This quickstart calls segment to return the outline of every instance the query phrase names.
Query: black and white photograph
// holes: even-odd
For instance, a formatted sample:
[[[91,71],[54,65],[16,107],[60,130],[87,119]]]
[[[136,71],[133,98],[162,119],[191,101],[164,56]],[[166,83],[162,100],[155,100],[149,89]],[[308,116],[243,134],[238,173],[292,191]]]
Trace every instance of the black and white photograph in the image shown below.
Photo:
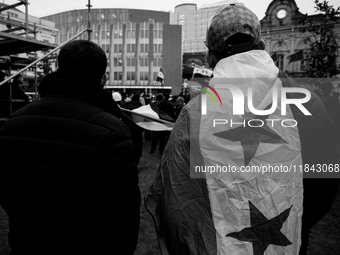
[[[0,255],[63,255],[88,254],[137,255],[340,255],[340,2],[336,0],[194,0],[146,1],[68,0],[0,0]]]

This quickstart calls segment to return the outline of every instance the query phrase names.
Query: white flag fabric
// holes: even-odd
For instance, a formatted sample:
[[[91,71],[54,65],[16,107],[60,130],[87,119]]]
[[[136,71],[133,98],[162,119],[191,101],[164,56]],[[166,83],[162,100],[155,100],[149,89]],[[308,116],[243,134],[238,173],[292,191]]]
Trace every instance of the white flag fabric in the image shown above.
[[[127,109],[121,108],[122,111],[125,116],[134,122],[139,126],[147,130],[154,131],[171,131],[173,127],[174,123],[160,119],[159,115],[151,108],[149,104],[148,105],[142,106],[133,110],[132,111]]]
[[[221,86],[230,82],[247,95],[248,88],[252,88],[253,102],[255,109],[261,110],[266,109],[271,104],[270,95],[273,87],[280,88],[283,84],[278,76],[279,71],[266,51],[250,51],[221,60],[214,69],[214,77],[208,84],[217,91],[207,93],[211,88],[205,85],[202,94],[192,99],[184,108],[173,129],[153,184],[146,196],[146,207],[153,217],[162,254],[227,255],[279,255],[284,254],[295,255],[299,253],[301,242],[302,209],[303,195],[302,172],[293,169],[302,165],[301,146],[298,127],[285,127],[281,125],[282,119],[295,119],[289,105],[286,116],[282,116],[279,107],[269,116],[253,116],[245,102],[245,115],[233,115],[233,99],[230,91]],[[256,120],[251,122],[254,127],[242,124],[252,118]],[[202,104],[205,100],[207,114],[202,114]],[[217,95],[221,98],[221,102],[211,99]],[[268,119],[277,119],[272,126]]]
[[[294,167],[302,165],[301,146],[297,127],[286,127],[281,124],[284,119],[295,119],[289,107],[285,116],[281,116],[280,97],[276,110],[269,117],[276,123],[264,119],[259,122],[261,127],[248,128],[243,123],[249,119],[260,119],[260,116],[248,115],[233,115],[233,99],[230,90],[226,89],[226,84],[237,86],[246,95],[250,86],[253,92],[252,97],[255,109],[262,110],[272,103],[272,88],[276,87],[279,92],[282,84],[278,76],[279,70],[273,65],[270,57],[265,51],[240,54],[220,61],[215,68],[214,77],[209,84],[218,92],[224,107],[217,106],[208,96],[207,103],[207,114],[201,116],[199,142],[205,166],[235,166],[236,172],[206,173],[206,179],[209,193],[213,219],[216,231],[217,255],[238,254],[272,255],[287,254],[295,255],[299,253],[300,244],[302,207],[303,196],[302,173],[298,171],[294,172]],[[227,123],[214,126],[210,126],[216,119],[229,121]],[[227,77],[239,77],[236,79],[224,79]],[[250,112],[246,104],[245,112]]]
[[[202,75],[204,76],[211,77],[213,73],[214,72],[210,69],[204,67],[198,66],[197,65],[194,67],[193,74],[197,73]]]

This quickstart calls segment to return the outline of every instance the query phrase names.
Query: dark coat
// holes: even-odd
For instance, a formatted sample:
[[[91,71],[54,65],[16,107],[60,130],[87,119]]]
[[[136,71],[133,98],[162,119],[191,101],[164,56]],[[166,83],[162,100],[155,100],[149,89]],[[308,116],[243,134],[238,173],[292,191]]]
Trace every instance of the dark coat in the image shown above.
[[[81,254],[87,252],[93,254],[113,254],[122,247],[126,254],[133,254],[138,238],[140,196],[134,148],[128,128],[120,119],[121,112],[115,102],[100,89],[96,90],[87,89],[78,91],[70,89],[73,85],[59,77],[57,73],[46,77],[41,86],[41,100],[33,103],[13,114],[0,131],[0,153],[1,157],[0,180],[0,203],[9,216],[11,254]]]

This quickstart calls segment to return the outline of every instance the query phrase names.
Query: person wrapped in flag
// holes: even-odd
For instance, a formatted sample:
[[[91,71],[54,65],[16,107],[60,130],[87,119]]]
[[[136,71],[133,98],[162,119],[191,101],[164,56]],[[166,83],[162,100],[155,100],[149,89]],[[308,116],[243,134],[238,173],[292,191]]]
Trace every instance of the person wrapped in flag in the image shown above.
[[[248,254],[253,255],[306,254],[309,231],[329,210],[336,193],[337,181],[322,179],[303,179],[303,171],[289,171],[290,166],[296,167],[306,164],[324,164],[337,163],[336,145],[332,136],[334,132],[331,121],[320,100],[314,93],[309,94],[311,99],[303,104],[303,109],[312,114],[306,116],[297,105],[286,104],[284,116],[282,115],[281,97],[273,97],[275,91],[280,91],[284,88],[295,88],[300,86],[279,70],[268,53],[264,50],[265,44],[261,37],[260,23],[256,15],[242,4],[235,3],[223,6],[215,11],[209,20],[206,42],[208,50],[207,58],[209,66],[213,68],[213,77],[208,84],[202,82],[202,93],[191,100],[183,109],[174,126],[154,181],[145,197],[145,206],[154,219],[161,255],[201,255]],[[247,97],[243,103],[235,99],[227,85]],[[244,110],[243,114],[234,114],[236,102]],[[302,96],[296,93],[289,95],[290,99],[297,99]],[[257,110],[261,112],[271,111],[271,114],[252,114]]]

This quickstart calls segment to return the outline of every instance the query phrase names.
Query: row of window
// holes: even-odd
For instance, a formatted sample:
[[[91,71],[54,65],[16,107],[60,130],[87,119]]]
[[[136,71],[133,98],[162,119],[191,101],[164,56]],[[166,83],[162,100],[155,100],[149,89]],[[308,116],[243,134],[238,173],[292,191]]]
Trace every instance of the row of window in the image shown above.
[[[136,77],[136,73],[134,72],[126,72],[126,77],[127,81],[135,81]],[[149,79],[149,72],[140,72],[140,81],[148,81]],[[114,72],[114,80],[117,81],[122,81],[122,72]],[[158,72],[153,72],[153,81],[157,80]]]
[[[154,30],[153,33],[153,38],[163,38],[163,30]],[[136,30],[127,30],[127,38],[136,38]],[[140,30],[140,38],[149,38],[149,30]],[[110,38],[110,34],[111,34],[109,30],[105,30],[107,31],[102,31],[101,37],[103,38],[101,39]],[[115,31],[114,34],[114,38],[122,38],[122,31]],[[98,38],[99,34],[98,31],[94,31],[94,37],[97,38]]]
[[[162,58],[153,58],[153,66],[163,66]],[[127,66],[136,66],[136,58],[126,58],[127,64]],[[149,66],[149,58],[140,58],[140,65],[138,66]],[[115,58],[113,59],[114,63],[114,66],[122,66],[123,61],[122,58]]]
[[[163,49],[163,45],[161,44],[153,44],[153,52],[156,53],[162,53]],[[127,53],[135,53],[136,51],[136,44],[127,44]],[[140,44],[140,53],[148,53],[149,51],[149,44]],[[118,53],[123,51],[123,45],[121,44],[115,44],[114,47],[114,53]],[[108,53],[110,52],[110,44],[103,44],[102,47],[103,50]]]

